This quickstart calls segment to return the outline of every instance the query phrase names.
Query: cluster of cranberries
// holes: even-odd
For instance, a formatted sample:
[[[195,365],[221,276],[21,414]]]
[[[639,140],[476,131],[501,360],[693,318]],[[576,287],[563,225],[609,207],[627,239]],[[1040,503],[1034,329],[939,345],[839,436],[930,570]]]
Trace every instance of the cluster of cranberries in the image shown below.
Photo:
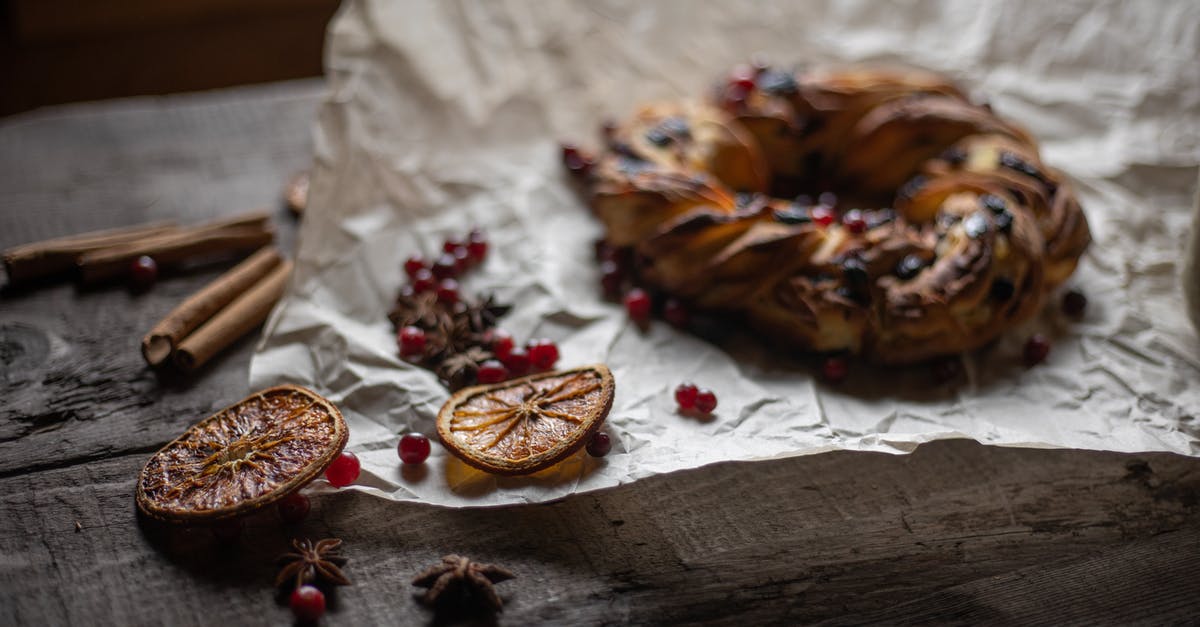
[[[679,410],[683,412],[695,412],[706,415],[712,413],[717,405],[717,398],[714,392],[706,388],[700,388],[692,383],[682,383],[675,388],[674,397]]]
[[[431,260],[419,255],[413,255],[404,262],[404,270],[410,281],[410,287],[415,294],[435,291],[439,300],[448,305],[456,304],[460,298],[457,278],[484,260],[489,249],[486,236],[479,228],[471,229],[465,239],[448,239],[443,242],[441,255]]]
[[[622,303],[630,319],[640,325],[647,324],[657,309],[662,318],[677,328],[687,328],[691,319],[690,311],[680,300],[673,298],[665,298],[659,303],[651,292],[633,283],[631,268],[633,264],[631,250],[614,247],[602,239],[595,242],[595,257],[599,264],[601,288],[606,299]]]
[[[487,343],[495,357],[481,363],[476,374],[477,382],[485,384],[498,383],[514,377],[522,376],[532,371],[542,371],[551,369],[559,360],[559,349],[554,341],[543,338],[530,339],[523,347],[517,345],[509,333],[501,329],[493,329],[487,335]]]

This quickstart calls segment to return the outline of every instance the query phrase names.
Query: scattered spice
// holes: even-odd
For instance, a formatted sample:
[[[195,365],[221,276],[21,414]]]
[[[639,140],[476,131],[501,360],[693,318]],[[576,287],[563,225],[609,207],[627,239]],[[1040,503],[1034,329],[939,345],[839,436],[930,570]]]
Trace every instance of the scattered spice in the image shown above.
[[[446,259],[440,270],[445,276],[438,285],[424,279],[430,272],[423,257],[416,255],[406,259],[404,269],[412,283],[402,288],[388,317],[396,330],[401,356],[407,360],[435,372],[446,386],[454,391],[475,383],[480,364],[497,356],[491,350],[499,319],[511,310],[511,306],[499,303],[491,295],[476,299],[462,294],[454,277],[460,272],[456,259],[462,258],[462,270],[480,261],[486,253],[486,238],[476,229],[470,237],[475,246],[473,255],[469,244],[461,244],[448,240],[442,248],[455,251],[443,255]],[[436,262],[433,269],[439,270]]]
[[[516,577],[512,572],[500,566],[475,562],[466,557],[455,555],[448,555],[443,557],[440,563],[429,568],[415,577],[411,582],[415,586],[428,588],[421,598],[425,603],[431,605],[440,605],[458,602],[481,602],[494,611],[502,611],[503,603],[492,585]]]
[[[298,587],[320,581],[328,584],[343,586],[352,584],[340,569],[349,560],[337,552],[343,541],[334,537],[314,542],[307,539],[292,540],[293,551],[283,554],[278,561],[281,568],[275,580],[276,587],[289,586]]]

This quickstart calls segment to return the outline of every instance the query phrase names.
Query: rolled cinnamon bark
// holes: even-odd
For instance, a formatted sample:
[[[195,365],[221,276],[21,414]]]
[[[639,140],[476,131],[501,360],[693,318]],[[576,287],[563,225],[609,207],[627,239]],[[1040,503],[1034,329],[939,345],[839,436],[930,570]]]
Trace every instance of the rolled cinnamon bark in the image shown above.
[[[282,259],[275,247],[264,247],[187,299],[169,313],[143,338],[141,348],[145,360],[152,366],[157,366],[166,361],[179,343],[190,333],[239,296],[251,288],[279,264]]]
[[[284,291],[293,265],[290,261],[282,261],[268,274],[222,309],[179,344],[175,353],[175,362],[182,370],[189,371],[198,368],[222,350],[263,322]]]
[[[270,216],[262,211],[202,225],[146,238],[134,242],[85,253],[79,257],[77,262],[81,280],[86,283],[113,279],[126,273],[132,261],[142,255],[152,256],[158,264],[167,264],[195,258],[254,250],[271,242],[275,235],[268,222]]]
[[[6,250],[2,255],[8,280],[13,283],[26,282],[67,273],[75,269],[77,258],[84,254],[108,248],[130,245],[139,241],[180,231],[175,224],[168,222],[159,222],[129,227],[102,230],[26,244]]]

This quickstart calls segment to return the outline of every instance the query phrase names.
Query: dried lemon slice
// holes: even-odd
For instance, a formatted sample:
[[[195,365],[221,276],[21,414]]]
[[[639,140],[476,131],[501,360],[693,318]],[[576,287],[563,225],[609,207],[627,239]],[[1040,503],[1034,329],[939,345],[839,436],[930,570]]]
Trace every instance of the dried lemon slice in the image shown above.
[[[538,471],[562,460],[580,448],[602,424],[613,404],[614,380],[608,368],[602,364],[568,370],[536,374],[500,383],[466,388],[454,394],[440,410],[437,421],[438,436],[448,450],[468,464],[487,472],[508,475],[526,474]]]
[[[241,515],[277,501],[305,485],[320,473],[342,451],[349,433],[342,415],[332,403],[310,390],[298,386],[284,385],[261,391],[204,419],[153,455],[140,473],[136,494],[137,505],[145,515],[168,522],[207,522]]]

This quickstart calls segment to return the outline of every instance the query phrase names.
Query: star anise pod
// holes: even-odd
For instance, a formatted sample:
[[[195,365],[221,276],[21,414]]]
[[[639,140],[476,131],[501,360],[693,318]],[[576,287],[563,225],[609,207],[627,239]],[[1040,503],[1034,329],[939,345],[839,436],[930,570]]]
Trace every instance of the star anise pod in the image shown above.
[[[442,360],[437,369],[437,374],[447,385],[452,390],[456,390],[471,384],[475,379],[480,363],[494,357],[492,353],[477,346],[470,346],[461,352],[451,353]]]
[[[455,555],[448,555],[443,557],[440,563],[429,568],[412,579],[412,585],[427,588],[421,599],[429,605],[439,605],[454,600],[470,600],[481,601],[494,611],[502,611],[503,603],[494,588],[493,584],[514,578],[515,574],[504,568],[496,565],[474,562],[466,557]]]
[[[472,332],[481,334],[495,326],[499,318],[505,315],[512,309],[512,305],[503,305],[496,302],[493,295],[489,295],[482,300],[467,304],[462,314],[466,319]]]
[[[435,292],[424,292],[413,294],[402,294],[398,296],[396,302],[388,316],[390,320],[397,329],[407,326],[417,326],[428,331],[436,326],[439,318],[446,315],[445,307],[438,300]]]
[[[441,357],[447,357],[464,352],[473,347],[483,347],[481,335],[473,332],[467,319],[464,314],[465,306],[460,304],[453,314],[440,321],[436,333],[442,338],[443,348],[446,354]]]
[[[426,331],[426,345],[424,351],[424,363],[427,368],[437,371],[437,368],[444,359],[465,349],[468,344],[457,329],[458,325],[451,315],[443,311],[437,314],[433,323]]]
[[[340,568],[349,560],[336,552],[343,542],[335,537],[314,542],[307,539],[293,540],[293,551],[284,554],[278,560],[281,567],[275,581],[277,588],[286,584],[298,586],[319,580],[334,585],[351,585],[350,581],[342,572]]]

